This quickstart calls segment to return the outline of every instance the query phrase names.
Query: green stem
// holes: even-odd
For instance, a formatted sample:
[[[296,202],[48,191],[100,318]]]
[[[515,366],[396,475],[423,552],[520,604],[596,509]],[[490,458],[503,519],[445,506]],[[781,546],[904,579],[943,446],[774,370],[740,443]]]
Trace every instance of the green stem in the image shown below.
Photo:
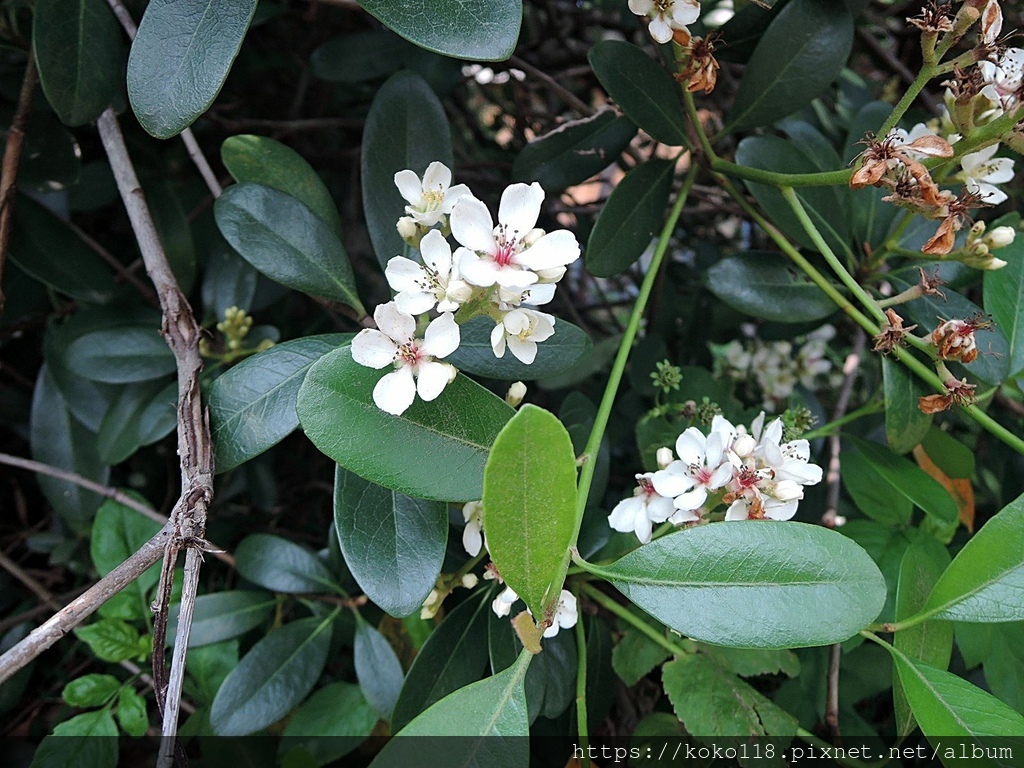
[[[884,411],[885,405],[884,400],[874,400],[857,409],[846,414],[840,418],[804,433],[799,437],[809,440],[833,435],[838,430],[847,424],[869,415]]]
[[[578,661],[576,687],[576,701],[577,729],[584,756],[582,760],[582,768],[588,768],[591,764],[588,754],[589,738],[586,689],[587,677],[587,656],[586,641],[582,616],[577,621],[575,628]],[[577,600],[579,599],[580,587],[576,585]]]
[[[723,173],[750,181],[778,186],[799,187],[845,185],[849,183],[853,171],[847,169],[822,172],[790,174],[769,171],[741,165],[724,160],[713,155],[710,159],[710,166],[713,171]]]
[[[581,592],[618,617],[651,640],[672,654],[677,656],[688,653],[687,650],[675,644],[644,621],[600,591],[588,584],[581,587]]]
[[[936,65],[925,65],[920,71],[912,84],[895,107],[893,111],[883,124],[877,134],[879,138],[884,138],[898,123],[930,80],[938,74]]]

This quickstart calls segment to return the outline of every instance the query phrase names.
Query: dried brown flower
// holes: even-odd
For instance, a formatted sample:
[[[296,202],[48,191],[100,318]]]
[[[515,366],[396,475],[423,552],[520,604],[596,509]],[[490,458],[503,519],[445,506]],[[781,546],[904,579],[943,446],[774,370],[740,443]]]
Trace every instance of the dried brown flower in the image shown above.
[[[880,333],[874,336],[875,345],[872,350],[885,354],[892,353],[898,346],[906,346],[905,338],[909,332],[916,328],[916,325],[903,326],[903,318],[892,309],[887,309],[885,313],[888,323],[880,329]]]
[[[974,401],[975,385],[969,384],[966,379],[960,380],[951,377],[944,384],[946,394],[936,394],[920,397],[918,403],[919,410],[927,414],[932,414],[949,409],[953,404],[966,405]]]

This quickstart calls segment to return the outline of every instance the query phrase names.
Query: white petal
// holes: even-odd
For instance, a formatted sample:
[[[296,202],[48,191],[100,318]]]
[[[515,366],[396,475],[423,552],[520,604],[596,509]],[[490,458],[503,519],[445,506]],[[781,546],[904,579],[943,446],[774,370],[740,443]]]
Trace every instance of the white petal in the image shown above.
[[[537,351],[537,346],[535,342],[530,340],[523,340],[516,336],[512,336],[508,338],[508,346],[513,355],[523,363],[528,365],[533,363],[536,357]]]
[[[362,329],[351,342],[351,349],[353,360],[361,365],[376,369],[380,369],[394,362],[398,349],[394,341],[385,334],[375,329]]]
[[[404,291],[396,295],[394,300],[400,311],[413,316],[426,313],[433,309],[437,301],[436,297],[434,293],[416,289]]]
[[[451,215],[450,224],[453,236],[462,245],[474,251],[489,253],[494,253],[496,249],[496,244],[493,232],[494,226],[491,216],[485,204],[479,200],[470,196],[463,196],[454,207]]]
[[[722,464],[724,458],[726,437],[722,432],[713,432],[708,437],[705,446],[705,463],[707,467],[716,467]]]
[[[423,203],[423,198],[422,194],[423,188],[419,177],[412,170],[402,170],[395,174],[394,179],[395,184],[403,198],[411,205],[417,207],[421,207]]]
[[[797,510],[799,502],[798,500],[789,501],[780,503],[765,502],[765,517],[774,520],[781,521],[790,520],[795,514]]]
[[[533,270],[544,270],[564,266],[577,260],[580,255],[580,247],[575,235],[567,230],[557,230],[543,236],[532,245],[517,255],[514,261]]]
[[[412,403],[415,397],[416,388],[411,369],[406,365],[393,372],[386,375],[379,380],[373,389],[373,397],[375,404],[381,409],[396,416],[404,413]]]
[[[414,317],[399,310],[394,301],[378,305],[374,313],[374,319],[379,330],[386,334],[398,344],[407,344],[413,339],[416,327],[416,322]]]
[[[451,172],[442,162],[434,161],[427,168],[423,177],[422,184],[423,188],[431,191],[438,190],[445,192],[451,184],[452,176]]]
[[[463,533],[462,540],[464,548],[471,557],[476,557],[479,553],[482,547],[482,537],[481,530],[478,524],[470,523],[465,526]]]
[[[450,214],[458,200],[464,197],[471,197],[472,195],[468,186],[464,184],[459,184],[449,188],[445,195],[445,198],[441,208],[442,213]]]
[[[666,521],[675,514],[676,509],[672,499],[659,496],[653,496],[647,500],[646,509],[646,514],[651,521],[660,523]]]
[[[502,320],[502,324],[509,334],[518,334],[522,333],[528,329],[530,325],[530,316],[525,309],[517,309],[506,313]]]
[[[531,185],[521,184],[514,184],[510,186],[503,192],[498,213],[498,221],[509,229],[508,233],[517,237],[521,237],[525,235],[535,227],[544,197],[544,192],[538,183],[534,181]]]
[[[497,323],[491,332],[490,339],[493,352],[497,358],[502,358],[504,354],[506,346],[505,337],[505,329],[503,323]]]
[[[537,282],[538,276],[533,272],[516,268],[512,265],[498,268],[496,275],[496,282],[500,285],[507,288],[524,288]]]
[[[674,505],[677,509],[684,510],[693,510],[697,509],[703,505],[707,499],[708,493],[703,487],[699,486],[690,491],[675,497],[674,501]]]
[[[672,9],[672,20],[673,26],[681,27],[692,23],[696,21],[700,14],[700,7],[699,2],[690,2],[687,0],[675,0]]]
[[[645,512],[636,516],[634,520],[634,532],[637,536],[640,543],[645,544],[651,541],[653,530],[652,522]]]
[[[447,364],[436,362],[419,363],[417,377],[417,390],[421,399],[428,402],[437,398],[451,380],[451,366]]]
[[[480,287],[490,287],[496,283],[500,269],[492,259],[479,257],[473,251],[463,248],[458,268],[461,275],[467,282]]]
[[[654,0],[628,0],[628,6],[632,12],[638,15],[644,16],[650,13],[654,8]]]
[[[552,283],[536,284],[531,286],[526,294],[523,298],[523,303],[532,306],[538,306],[546,304],[552,300],[556,289],[556,285]]]
[[[991,184],[985,183],[980,183],[976,180],[971,179],[966,185],[969,191],[974,194],[980,195],[985,203],[992,205],[997,205],[1005,201],[1008,196],[999,189]]]
[[[674,497],[682,494],[692,489],[696,484],[695,480],[686,473],[686,465],[681,461],[674,461],[665,469],[653,473],[651,481],[655,489],[661,496]]]
[[[451,271],[452,261],[452,253],[449,244],[439,230],[431,230],[421,239],[420,250],[424,264],[439,274],[443,280],[447,279]]]
[[[621,532],[629,533],[634,531],[636,516],[643,513],[643,498],[638,496],[633,496],[619,502],[613,509],[608,519],[609,524],[612,529]]]
[[[658,15],[651,20],[649,24],[649,31],[652,37],[656,42],[664,44],[668,42],[672,39],[673,33],[671,28],[666,22],[662,16]]]
[[[385,275],[391,288],[397,292],[418,288],[418,281],[423,279],[424,273],[422,266],[407,258],[399,256],[395,256],[388,261],[385,270]]]
[[[460,342],[460,331],[452,313],[445,312],[431,322],[426,329],[422,346],[422,351],[436,358],[443,358],[455,351],[458,347]]]
[[[732,521],[745,520],[749,519],[749,507],[745,499],[738,499],[729,506],[724,519],[728,521]]]
[[[676,442],[676,454],[685,465],[704,465],[704,459],[706,440],[705,436],[696,427],[690,427],[679,436]]]
[[[700,515],[697,514],[695,510],[677,510],[668,520],[674,525],[681,525],[690,522],[695,522],[701,519]]]

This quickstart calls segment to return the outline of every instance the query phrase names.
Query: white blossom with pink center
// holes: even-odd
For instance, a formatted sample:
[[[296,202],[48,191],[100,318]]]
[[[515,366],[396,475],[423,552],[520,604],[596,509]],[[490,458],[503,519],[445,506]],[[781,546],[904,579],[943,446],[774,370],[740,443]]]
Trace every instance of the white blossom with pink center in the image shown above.
[[[641,543],[648,543],[652,539],[653,523],[662,523],[670,519],[676,511],[672,499],[661,495],[656,491],[652,482],[653,473],[636,474],[637,486],[632,497],[620,501],[612,511],[608,518],[611,528],[620,532],[634,532]]]
[[[660,495],[673,498],[674,507],[679,510],[696,510],[706,502],[710,492],[723,488],[732,476],[733,467],[725,455],[731,437],[728,432],[712,429],[711,435],[705,436],[698,428],[690,427],[678,437],[675,448],[678,459],[665,468],[653,474],[652,481],[654,488]]]
[[[395,174],[394,181],[399,191],[408,204],[404,209],[413,222],[428,228],[437,224],[443,216],[451,213],[454,206],[460,198],[471,195],[469,188],[463,184],[451,186],[452,173],[444,164],[434,161],[428,166],[421,181],[420,177],[411,170],[402,170]]]

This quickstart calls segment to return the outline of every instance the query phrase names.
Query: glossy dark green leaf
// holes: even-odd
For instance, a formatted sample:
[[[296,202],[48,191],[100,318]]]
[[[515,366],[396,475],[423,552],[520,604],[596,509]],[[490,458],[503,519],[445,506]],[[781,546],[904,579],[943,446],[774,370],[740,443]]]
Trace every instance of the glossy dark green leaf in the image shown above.
[[[129,685],[122,688],[119,694],[116,715],[117,721],[126,734],[138,738],[144,736],[149,728],[149,722],[145,699]]]
[[[632,121],[657,141],[674,146],[686,145],[688,141],[685,132],[686,119],[678,88],[668,73],[642,49],[630,43],[616,40],[603,40],[593,47],[587,57],[601,84],[611,97]]]
[[[495,437],[515,411],[500,399],[461,374],[452,381],[437,399],[428,403],[417,400],[403,415],[395,417],[379,409],[372,400],[372,389],[385,372],[365,368],[354,362],[349,349],[343,348],[327,354],[310,369],[298,395],[297,410],[303,429],[316,446],[339,465],[374,483],[414,497],[443,501],[467,501],[481,498],[484,467]]]
[[[828,644],[845,640],[870,623],[882,607],[886,596],[884,579],[867,553],[845,536],[820,527],[791,522],[776,524],[753,521],[707,525],[665,536],[639,548],[609,566],[598,569],[587,566],[611,582],[634,603],[671,628],[693,638],[720,645],[756,648],[788,648]]]
[[[225,243],[215,250],[206,260],[202,287],[202,297],[205,310],[218,320],[224,317],[225,310],[231,307],[236,307],[248,311],[252,306],[260,274]]]
[[[841,454],[841,475],[843,484],[859,510],[866,516],[886,525],[899,526],[909,523],[913,512],[913,502],[904,495],[894,492],[891,486],[879,473],[865,455],[852,446],[848,446]]]
[[[614,162],[636,134],[636,127],[626,116],[617,116],[612,110],[603,110],[592,116],[568,122],[529,143],[517,156],[512,169],[513,181],[529,183],[537,180],[548,193],[557,192],[587,180]]]
[[[535,617],[543,617],[548,606],[559,594],[568,562],[566,557],[575,529],[576,473],[575,454],[569,434],[554,414],[528,403],[505,425],[495,441],[485,472],[483,492],[484,520],[489,552],[504,580],[527,604]]]
[[[108,5],[101,0],[40,0],[34,5],[32,40],[41,85],[49,103],[64,123],[73,126],[83,125],[96,119],[107,107],[118,93],[124,60],[123,32]]]
[[[161,525],[113,499],[107,499],[98,509],[93,523],[90,541],[90,553],[93,564],[101,576],[105,576],[135,553],[161,529]],[[156,584],[159,579],[160,566],[156,563],[116,595],[113,599],[124,603],[128,609],[130,618],[145,618],[150,612],[147,594]],[[143,500],[136,494],[131,494],[138,500]]]
[[[85,708],[98,707],[103,705],[118,692],[121,686],[121,682],[111,675],[105,674],[88,674],[70,681],[64,688],[62,692],[62,697],[67,704],[73,707]]]
[[[747,252],[724,258],[710,267],[705,274],[704,281],[709,290],[732,308],[750,315],[777,322],[813,322],[828,317],[836,311],[837,306],[822,290],[794,267],[781,255],[768,252]]]
[[[379,718],[377,714],[367,702],[358,686],[349,683],[337,682],[326,685],[317,691],[293,713],[284,732],[280,752],[284,753],[297,747],[304,750],[314,757],[319,766],[335,761],[355,749],[373,730]]]
[[[888,357],[883,357],[882,362],[885,403],[885,420],[887,441],[892,450],[900,454],[908,453],[921,442],[931,427],[932,415],[922,413],[918,407],[918,398],[929,394],[917,378],[911,375],[908,370],[899,363]]]
[[[1015,377],[1024,371],[1024,239],[1018,236],[1013,243],[995,252],[995,256],[1007,262],[1006,266],[998,270],[984,272],[984,305],[1008,343],[1008,372]],[[1016,223],[1015,218],[994,222],[990,229],[1000,223],[1010,225]]]
[[[228,188],[215,202],[215,217],[222,235],[238,253],[267,277],[290,288],[342,302],[360,311],[362,306],[357,295],[351,266],[343,244],[327,223],[297,199],[276,189],[258,184],[242,183]]]
[[[589,238],[585,254],[586,267],[591,274],[603,277],[615,275],[629,268],[650,245],[663,220],[671,191],[675,163],[665,160],[650,160],[631,169],[615,188],[602,209]]]
[[[291,593],[319,593],[335,591],[333,577],[317,556],[303,547],[286,539],[267,534],[252,534],[243,539],[234,551],[238,573],[253,583],[272,591]]]
[[[101,329],[84,334],[69,344],[64,356],[64,363],[77,374],[91,380],[106,383],[128,383],[152,380],[174,372],[177,368],[174,355],[156,326],[126,325],[119,328]]]
[[[182,196],[165,176],[146,175],[142,180],[143,190],[160,240],[173,273],[180,287],[185,294],[189,294],[195,282],[197,270],[197,255],[188,214],[183,205]]]
[[[89,179],[92,164],[82,164],[82,151],[74,135],[53,112],[33,110],[28,117],[21,160],[17,180],[19,189],[41,192],[68,191],[69,197],[69,207],[72,211],[80,210],[76,204],[78,196],[73,191],[81,188]],[[96,199],[102,199],[102,192],[96,189]],[[0,147],[5,148],[6,142],[0,138]],[[112,201],[118,195],[114,185]],[[105,166],[109,175],[109,166],[104,162]]]
[[[176,416],[175,406],[177,383],[167,385],[162,379],[126,385],[122,388],[104,417],[97,435],[97,452],[102,461],[109,464],[118,464],[133,454],[141,447],[163,437],[175,428]],[[167,399],[168,386],[172,387],[174,391]],[[160,404],[169,406],[161,409]]]
[[[405,65],[406,60],[414,56],[414,52],[422,50],[387,29],[377,29],[370,31],[346,34],[332,38],[315,49],[310,56],[310,70],[315,77],[331,82],[348,83],[360,83],[386,78]]]
[[[486,635],[487,616],[490,609],[490,590],[480,590],[447,614],[443,622],[432,632],[410,668],[392,714],[392,731],[397,732],[430,706],[451,693],[479,679],[488,659]]]
[[[222,162],[238,183],[256,183],[276,189],[297,199],[329,225],[339,239],[342,235],[341,221],[334,201],[326,186],[311,165],[291,148],[269,137],[250,135],[236,135],[225,140],[221,147]]]
[[[205,112],[219,92],[238,53],[256,8],[257,0],[151,0],[144,13],[128,59],[127,84],[131,106],[143,128],[153,136],[164,139],[177,135]]]
[[[955,502],[946,489],[923,470],[907,458],[900,456],[881,444],[863,440],[850,436],[848,440],[863,456],[894,493],[904,496],[927,514],[937,520],[949,523],[958,520],[958,511]]]
[[[241,590],[219,592],[198,597],[195,604],[194,615],[189,641],[189,649],[213,645],[240,636],[264,623],[273,613],[278,601],[273,595],[260,591],[246,591]],[[179,605],[174,605],[170,613],[167,635],[169,644],[174,640]]]
[[[968,479],[973,477],[976,469],[976,457],[972,450],[951,435],[936,428],[932,428],[925,436],[921,443],[922,447],[930,459],[949,477],[955,479]]]
[[[447,505],[441,502],[418,499],[383,488],[339,467],[336,472],[334,503],[335,526],[346,564],[369,599],[393,616],[402,617],[417,613],[436,582],[444,560],[448,531]]]
[[[109,662],[119,662],[131,659],[142,660],[149,654],[149,638],[140,636],[135,627],[120,619],[102,619],[88,625],[78,627],[73,630],[76,637],[85,643],[99,659]]]
[[[33,394],[31,416],[31,453],[34,460],[84,476],[105,486],[109,475],[109,467],[100,460],[96,452],[95,436],[73,418],[67,404],[45,365],[41,368]],[[79,524],[88,521],[100,505],[102,497],[71,482],[40,475],[37,480],[47,499],[56,511],[67,520]]]
[[[902,561],[896,601],[896,622],[908,618],[922,608],[934,585],[950,562],[948,550],[932,536],[920,536],[909,547]],[[943,621],[929,621],[895,632],[893,642],[895,647],[909,656],[939,669],[946,669],[951,658],[953,638],[953,624]],[[894,682],[894,707],[897,732],[902,737],[907,735],[914,729],[915,721],[898,675]]]
[[[503,61],[511,55],[517,43],[522,16],[522,1],[517,0],[407,0],[399,4],[386,0],[361,0],[360,5],[385,25],[406,39],[425,49],[456,58],[492,61]]]
[[[529,365],[524,364],[507,351],[502,358],[495,357],[490,341],[490,334],[495,322],[483,316],[472,320],[460,327],[461,340],[458,349],[444,359],[466,373],[507,381],[530,381],[560,374],[572,369],[592,350],[593,345],[588,335],[580,328],[560,318],[556,319],[554,335],[537,346],[537,358]]]
[[[217,473],[227,471],[262,453],[278,443],[299,425],[295,404],[299,389],[308,369],[325,354],[350,341],[352,334],[328,334],[298,339],[276,345],[246,359],[212,382],[208,395],[212,436],[214,441]]]
[[[841,0],[792,0],[769,25],[751,57],[732,106],[726,117],[727,130],[736,131],[767,124],[793,113],[808,104],[825,90],[839,75],[847,60],[852,45],[854,28],[852,15]]]
[[[852,519],[838,530],[858,544],[871,556],[886,580],[886,601],[877,621],[893,621],[895,613],[895,598],[902,559],[912,540],[913,534],[906,528],[887,525],[870,520]]]
[[[1019,497],[987,522],[962,549],[938,581],[928,598],[923,610],[938,618],[977,622],[994,622],[1024,620],[1024,602],[1021,598],[1024,587],[1024,564],[1020,555],[1024,548],[1024,497]]]
[[[43,739],[33,756],[30,768],[58,768],[62,766],[73,766],[77,768],[115,768],[118,764],[118,730],[110,710],[106,708],[77,715],[56,726],[52,734]]]
[[[214,733],[221,736],[240,736],[258,731],[280,719],[294,708],[312,689],[324,668],[330,647],[332,620],[312,617],[292,622],[266,636],[251,648],[227,677],[218,692],[210,711],[210,724]]]
[[[400,663],[393,649],[386,639],[374,628],[360,618],[357,622],[354,643],[354,664],[356,675],[365,698],[381,718],[389,721],[399,696],[404,680],[404,674]]]
[[[395,255],[409,256],[411,251],[396,231],[397,220],[405,214],[406,202],[395,185],[394,177],[397,172],[408,169],[421,176],[430,163],[437,161],[454,170],[450,130],[443,106],[422,76],[410,71],[400,71],[390,78],[377,92],[367,116],[361,150],[361,175],[363,206],[367,226],[378,261],[383,266]]]

